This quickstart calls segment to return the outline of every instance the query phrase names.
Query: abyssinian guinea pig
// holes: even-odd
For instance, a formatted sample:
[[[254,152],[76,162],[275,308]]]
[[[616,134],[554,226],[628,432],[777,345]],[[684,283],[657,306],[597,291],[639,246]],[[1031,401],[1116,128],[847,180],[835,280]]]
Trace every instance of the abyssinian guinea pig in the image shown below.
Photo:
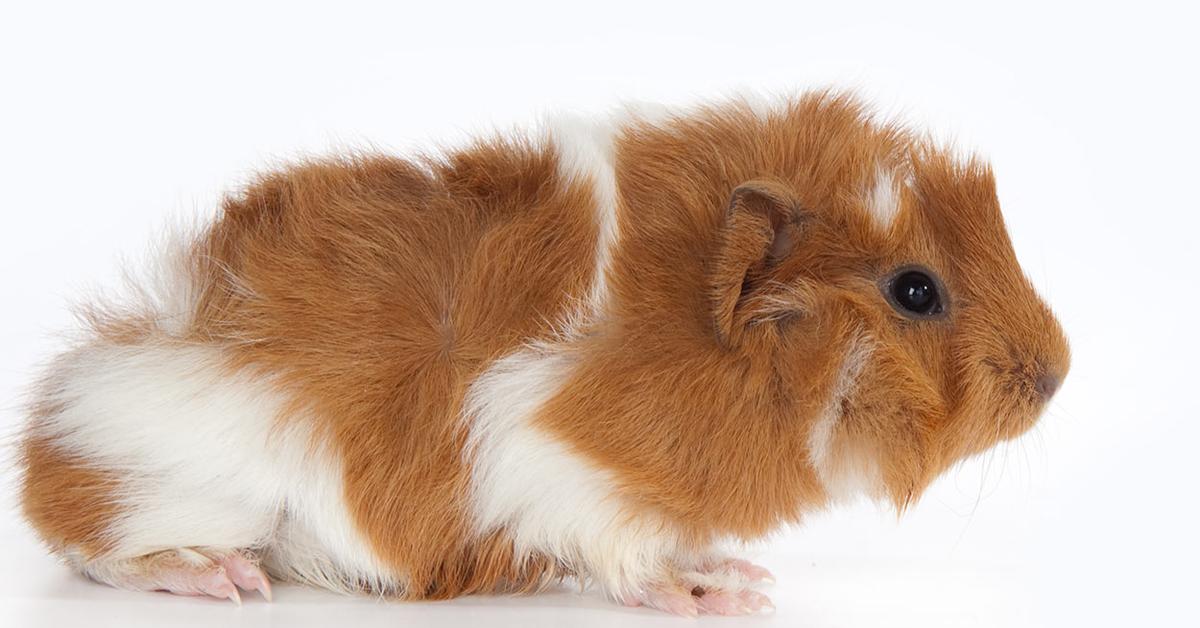
[[[754,586],[770,577],[766,570],[718,551],[732,541],[755,539],[848,495],[867,494],[904,509],[948,465],[1029,430],[1068,371],[1064,334],[1017,264],[1000,212],[991,170],[896,125],[877,122],[851,97],[822,91],[759,107],[742,100],[680,112],[629,109],[606,120],[560,117],[534,133],[494,137],[433,157],[354,156],[307,163],[266,175],[226,200],[212,224],[177,241],[127,302],[83,308],[87,338],[52,362],[34,390],[21,448],[23,514],[53,551],[89,577],[117,587],[239,599],[239,588],[269,594],[272,579],[421,600],[497,591],[529,592],[568,578],[595,586],[615,601],[687,615],[755,613],[771,604]]]

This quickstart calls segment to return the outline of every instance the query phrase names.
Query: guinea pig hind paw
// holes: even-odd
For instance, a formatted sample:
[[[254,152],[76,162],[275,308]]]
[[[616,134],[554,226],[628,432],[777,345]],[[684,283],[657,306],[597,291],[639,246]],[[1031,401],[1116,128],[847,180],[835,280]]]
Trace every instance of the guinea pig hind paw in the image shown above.
[[[132,577],[126,581],[134,588],[142,590],[163,591],[178,595],[210,597],[229,600],[240,606],[242,602],[237,586],[222,565],[189,565],[167,566]]]
[[[218,552],[189,548],[178,548],[127,559],[94,561],[85,566],[84,571],[92,578],[120,588],[145,591],[163,591],[179,595],[210,597],[229,600],[240,606],[239,586],[244,591],[258,591],[267,601],[271,600],[271,589],[269,580],[250,555],[235,551]]]

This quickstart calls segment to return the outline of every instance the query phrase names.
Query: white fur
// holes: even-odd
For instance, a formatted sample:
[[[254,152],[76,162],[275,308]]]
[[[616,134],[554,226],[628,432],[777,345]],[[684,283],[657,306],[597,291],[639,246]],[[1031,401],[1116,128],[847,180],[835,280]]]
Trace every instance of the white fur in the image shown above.
[[[121,314],[153,322],[154,338],[139,344],[115,345],[94,339],[56,358],[39,390],[40,401],[59,410],[31,427],[35,432],[50,437],[56,445],[120,476],[116,497],[122,513],[107,531],[114,549],[96,562],[81,566],[94,577],[119,585],[125,560],[161,550],[196,547],[217,551],[250,548],[261,550],[271,571],[336,589],[395,589],[400,581],[374,555],[353,524],[343,496],[342,464],[314,433],[312,416],[280,416],[291,400],[260,373],[232,372],[220,347],[182,341],[192,323],[197,293],[185,252],[193,238],[182,234],[166,241],[141,277],[128,276]],[[66,555],[78,564],[83,561],[70,547]]]
[[[558,152],[558,173],[565,181],[589,185],[593,193],[594,211],[598,232],[594,257],[595,269],[586,307],[570,316],[569,327],[573,328],[585,318],[602,316],[608,290],[607,283],[615,247],[619,239],[619,190],[616,172],[617,141],[625,128],[635,125],[666,127],[672,120],[686,118],[703,107],[677,108],[640,101],[628,101],[604,117],[565,113],[549,116],[542,123],[545,138]],[[746,108],[760,119],[765,120],[785,107],[788,101],[782,97],[769,98],[757,93],[745,92],[729,98],[728,104]]]
[[[607,294],[607,277],[611,264],[614,246],[619,237],[618,224],[618,193],[615,169],[615,142],[620,130],[620,119],[601,120],[565,114],[546,121],[546,129],[550,142],[558,149],[558,174],[568,181],[588,185],[593,193],[594,208],[598,234],[595,246],[595,270],[588,300],[589,314],[599,315]]]
[[[859,378],[869,362],[873,351],[870,339],[860,335],[849,344],[829,398],[813,427],[809,437],[809,457],[830,498],[835,501],[849,500],[861,494],[874,495],[878,492],[880,484],[877,466],[874,460],[870,459],[839,442],[840,409],[844,400],[853,393]]]
[[[666,126],[673,120],[685,118],[700,108],[674,108],[655,103],[629,101],[617,108],[609,116],[597,117],[566,113],[548,117],[542,123],[547,140],[558,150],[558,174],[567,181],[588,184],[592,190],[598,235],[595,247],[595,268],[592,285],[588,297],[588,308],[577,315],[603,316],[602,308],[607,298],[607,282],[615,247],[619,239],[619,189],[616,173],[616,158],[617,142],[624,129],[633,125]],[[757,94],[745,93],[730,99],[730,104],[745,107],[764,120],[787,104],[783,98],[770,99]]]
[[[592,286],[586,301],[566,317],[564,334],[553,342],[535,342],[493,363],[470,387],[463,407],[469,433],[466,457],[471,467],[471,513],[480,535],[502,528],[513,537],[518,556],[541,552],[554,557],[616,598],[629,596],[662,575],[666,560],[678,552],[676,535],[662,522],[645,515],[635,516],[618,494],[612,475],[535,425],[538,412],[570,379],[575,363],[569,344],[582,327],[604,314],[608,295],[606,276],[619,235],[613,139],[628,116],[618,116],[601,122],[574,117],[559,118],[548,127],[549,137],[558,150],[560,174],[569,180],[588,182],[593,188],[598,229]]]
[[[172,228],[164,231],[164,235],[150,246],[145,256],[139,256],[123,265],[120,285],[113,290],[101,290],[91,302],[87,311],[98,313],[105,319],[130,319],[147,323],[160,335],[175,338],[184,337],[193,323],[195,302],[199,298],[188,253],[199,232],[196,224],[177,224]],[[90,340],[92,336],[83,336],[83,340]]]
[[[880,229],[886,231],[890,228],[899,212],[902,180],[891,170],[881,167],[877,167],[872,181],[865,195],[865,207],[873,222]]]
[[[513,538],[519,555],[539,551],[558,558],[617,597],[630,594],[660,575],[664,559],[676,553],[676,539],[664,525],[646,517],[634,517],[618,495],[611,475],[538,428],[533,422],[540,408],[556,394],[571,374],[573,363],[569,349],[535,344],[498,361],[474,382],[466,399],[465,412],[471,421],[468,454],[472,467],[472,512],[480,534],[504,527]]]

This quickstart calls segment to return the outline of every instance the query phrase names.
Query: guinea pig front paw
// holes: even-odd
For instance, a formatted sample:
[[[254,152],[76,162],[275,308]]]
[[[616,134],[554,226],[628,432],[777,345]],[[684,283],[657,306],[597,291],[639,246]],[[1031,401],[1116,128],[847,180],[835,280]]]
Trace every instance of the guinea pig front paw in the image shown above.
[[[774,611],[774,605],[766,595],[751,588],[752,584],[759,582],[774,582],[770,572],[763,568],[743,560],[729,559],[707,563],[698,570],[678,573],[673,581],[647,586],[637,595],[623,601],[630,606],[645,606],[676,615],[694,617],[701,614],[730,616],[755,614]]]

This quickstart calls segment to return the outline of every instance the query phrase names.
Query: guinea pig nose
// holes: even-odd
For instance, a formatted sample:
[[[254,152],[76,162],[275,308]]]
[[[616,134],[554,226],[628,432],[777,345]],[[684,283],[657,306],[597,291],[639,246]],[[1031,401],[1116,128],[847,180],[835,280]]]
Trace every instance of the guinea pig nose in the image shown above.
[[[1036,378],[1035,385],[1036,392],[1048,401],[1054,395],[1061,383],[1061,377],[1048,373],[1043,373]]]

